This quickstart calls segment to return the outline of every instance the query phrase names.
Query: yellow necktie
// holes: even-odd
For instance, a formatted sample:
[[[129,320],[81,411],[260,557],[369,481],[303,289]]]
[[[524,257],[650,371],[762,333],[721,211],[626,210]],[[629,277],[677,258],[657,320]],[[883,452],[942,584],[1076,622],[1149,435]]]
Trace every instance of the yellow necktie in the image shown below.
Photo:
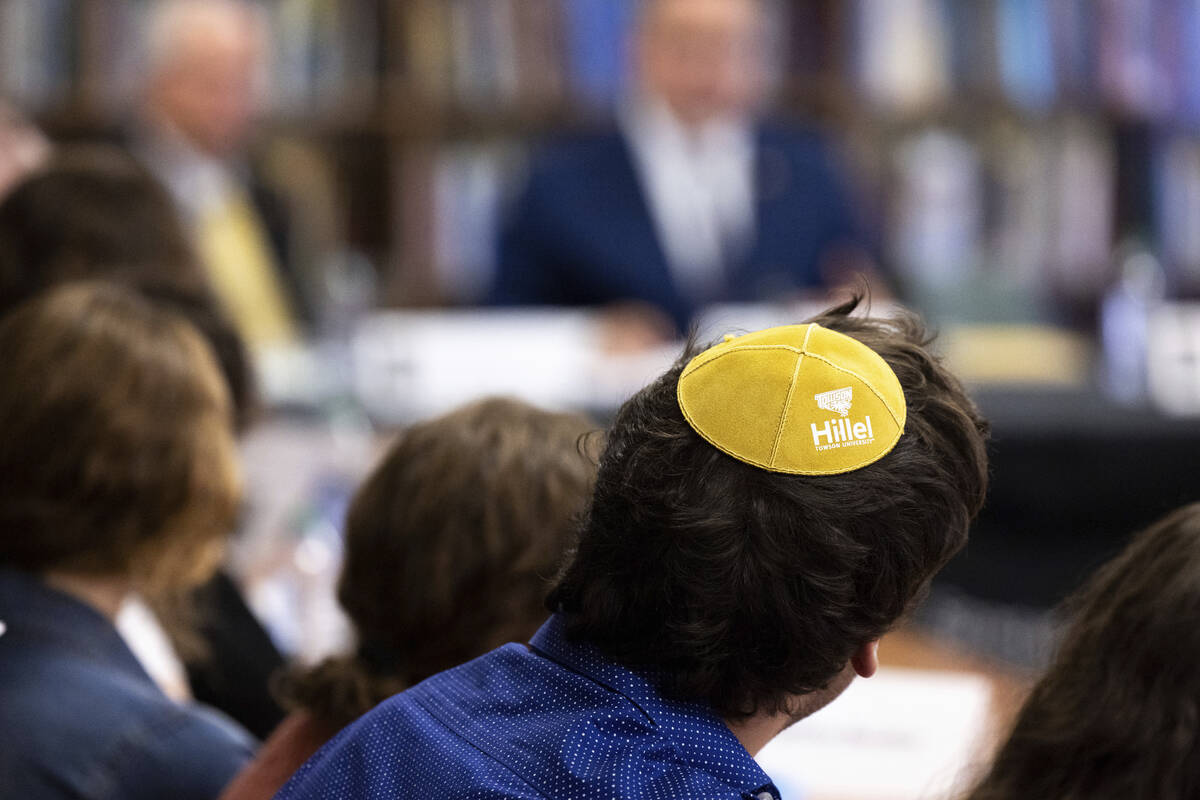
[[[227,192],[221,202],[212,207],[200,220],[198,249],[215,292],[249,344],[256,346],[286,343],[296,338],[294,319],[279,276],[263,224],[244,191],[235,187]]]

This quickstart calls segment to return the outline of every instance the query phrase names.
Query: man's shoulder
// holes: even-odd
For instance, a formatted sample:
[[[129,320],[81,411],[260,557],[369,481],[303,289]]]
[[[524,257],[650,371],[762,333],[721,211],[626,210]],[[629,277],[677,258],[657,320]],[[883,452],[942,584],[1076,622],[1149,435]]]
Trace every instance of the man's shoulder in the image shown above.
[[[618,691],[520,645],[508,645],[474,661],[438,675],[380,705],[342,733],[303,767],[279,796],[285,800],[311,800],[315,798],[415,798],[428,796],[486,798],[572,798],[598,800],[634,793],[647,798],[725,797],[728,791],[691,767],[648,713]]]
[[[503,684],[512,697],[522,691],[518,680],[501,676],[511,672],[512,655],[508,651],[518,646],[509,645],[457,668],[438,675],[382,703],[342,731],[300,768],[277,796],[286,800],[311,800],[315,798],[377,799],[465,796],[484,798],[542,798],[488,746],[482,746],[457,721],[468,715],[484,713],[483,691]],[[480,674],[490,674],[485,685],[479,683]]]
[[[217,713],[175,704],[148,682],[140,681],[119,670],[102,668],[70,658],[41,654],[26,659],[23,663],[37,679],[23,679],[0,668],[0,675],[14,679],[0,681],[0,771],[25,785],[31,780],[29,797],[58,797],[57,793],[40,784],[50,776],[62,786],[72,786],[80,797],[151,797],[159,788],[180,798],[213,796],[253,754],[253,741],[231,722]]]

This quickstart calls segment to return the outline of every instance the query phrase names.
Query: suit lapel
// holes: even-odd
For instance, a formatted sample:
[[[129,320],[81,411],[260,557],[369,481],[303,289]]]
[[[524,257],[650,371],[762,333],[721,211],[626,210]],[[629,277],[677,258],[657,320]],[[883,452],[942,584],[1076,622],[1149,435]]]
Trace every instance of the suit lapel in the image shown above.
[[[610,173],[607,177],[613,195],[611,206],[628,210],[619,226],[614,226],[614,234],[623,237],[622,249],[637,256],[637,263],[628,267],[637,271],[636,280],[647,288],[654,287],[652,294],[661,298],[660,303],[682,324],[691,313],[691,303],[682,296],[676,286],[631,147],[624,133],[620,132],[614,137]]]

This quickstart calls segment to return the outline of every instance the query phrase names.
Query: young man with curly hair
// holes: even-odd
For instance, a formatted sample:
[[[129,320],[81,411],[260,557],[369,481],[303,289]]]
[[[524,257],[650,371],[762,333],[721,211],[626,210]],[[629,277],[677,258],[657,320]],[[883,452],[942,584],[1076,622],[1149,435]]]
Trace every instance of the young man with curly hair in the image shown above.
[[[877,641],[918,599],[935,573],[961,548],[987,489],[986,425],[955,378],[930,354],[924,327],[911,315],[880,321],[852,315],[853,301],[806,323],[734,337],[701,352],[691,346],[677,364],[621,407],[607,439],[592,500],[569,563],[547,601],[553,615],[528,645],[510,644],[391,698],[345,731],[296,774],[278,798],[545,798],[586,800],[687,798],[779,799],[779,792],[752,756],[783,729],[834,699],[856,677],[875,673]]]

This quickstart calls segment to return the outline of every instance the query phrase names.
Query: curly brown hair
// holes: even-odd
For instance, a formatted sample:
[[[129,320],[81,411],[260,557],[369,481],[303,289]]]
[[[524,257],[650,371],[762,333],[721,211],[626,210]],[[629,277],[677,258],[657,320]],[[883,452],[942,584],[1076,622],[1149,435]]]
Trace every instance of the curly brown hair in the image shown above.
[[[1104,566],[1064,605],[1069,622],[1052,666],[1032,691],[986,776],[969,795],[969,800],[1023,800],[1036,797],[1063,800],[1179,800],[1200,797],[1200,623],[1200,503],[1177,510],[1138,535],[1121,554]]]
[[[305,709],[335,728],[348,723],[388,697],[436,673],[469,660],[509,641],[527,641],[546,616],[542,601],[558,569],[591,489],[595,468],[591,422],[578,415],[547,412],[511,399],[486,399],[406,430],[357,494],[347,515],[345,559],[338,586],[338,600],[354,624],[360,642],[356,652],[283,677],[279,690],[288,706]]]
[[[726,719],[792,710],[791,698],[825,688],[860,647],[884,634],[920,595],[936,571],[965,543],[969,523],[983,503],[987,483],[986,424],[956,380],[929,351],[930,338],[917,318],[906,314],[883,320],[852,316],[857,298],[811,320],[867,344],[891,366],[904,389],[908,414],[905,432],[889,455],[866,467],[835,476],[799,476],[769,472],[734,459],[705,442],[685,421],[675,396],[680,371],[701,348],[691,345],[674,367],[623,405],[608,435],[593,498],[573,560],[547,602],[565,614],[568,636],[593,643],[619,662],[657,674],[667,694],[707,704]]]

